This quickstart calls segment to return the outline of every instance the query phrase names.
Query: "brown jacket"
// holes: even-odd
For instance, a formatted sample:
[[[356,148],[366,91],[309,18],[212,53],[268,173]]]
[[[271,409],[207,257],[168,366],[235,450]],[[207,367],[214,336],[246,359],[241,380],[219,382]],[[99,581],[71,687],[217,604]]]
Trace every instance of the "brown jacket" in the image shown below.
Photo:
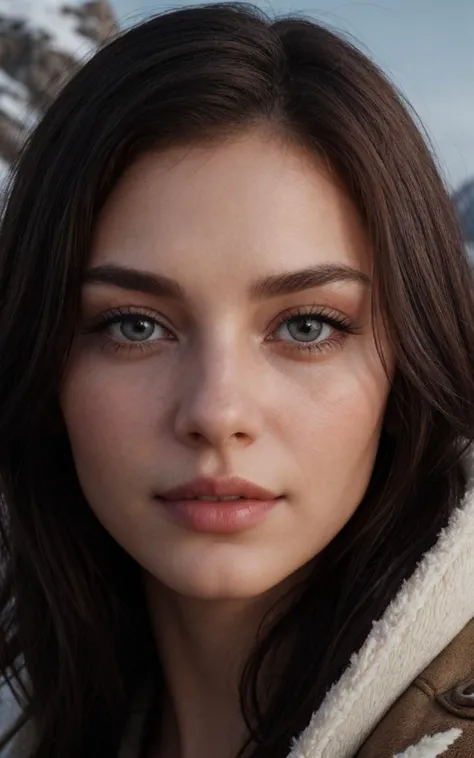
[[[390,758],[420,742],[424,735],[444,733],[453,728],[462,732],[446,751],[438,754],[456,758],[474,757],[474,621],[471,621],[453,641],[413,682],[382,719],[357,754],[357,758]],[[427,757],[437,754],[426,752]]]

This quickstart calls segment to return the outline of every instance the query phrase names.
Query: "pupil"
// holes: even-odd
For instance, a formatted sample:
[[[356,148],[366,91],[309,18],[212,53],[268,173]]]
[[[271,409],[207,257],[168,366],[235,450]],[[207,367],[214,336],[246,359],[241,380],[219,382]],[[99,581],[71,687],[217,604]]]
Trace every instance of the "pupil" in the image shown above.
[[[316,319],[309,316],[298,317],[289,324],[288,328],[290,332],[295,339],[314,339],[319,336],[322,330],[322,324]]]
[[[142,318],[136,318],[127,320],[122,323],[121,330],[125,337],[128,339],[137,341],[151,336],[154,330],[154,326],[152,322]]]

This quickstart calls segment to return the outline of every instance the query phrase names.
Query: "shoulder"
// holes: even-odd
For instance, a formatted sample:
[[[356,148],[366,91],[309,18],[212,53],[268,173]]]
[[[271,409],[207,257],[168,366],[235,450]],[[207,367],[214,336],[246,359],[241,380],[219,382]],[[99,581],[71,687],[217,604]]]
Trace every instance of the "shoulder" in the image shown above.
[[[412,683],[385,715],[357,754],[357,758],[405,758],[435,758],[440,755],[449,758],[472,758],[474,754],[474,618]]]

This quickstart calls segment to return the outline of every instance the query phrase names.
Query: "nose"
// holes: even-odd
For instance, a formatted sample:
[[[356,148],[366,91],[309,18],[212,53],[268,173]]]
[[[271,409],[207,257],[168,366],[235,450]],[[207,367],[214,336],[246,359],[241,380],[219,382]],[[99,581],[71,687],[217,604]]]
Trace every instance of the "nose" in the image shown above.
[[[187,445],[206,447],[222,450],[233,444],[249,445],[261,434],[261,415],[259,401],[261,395],[256,370],[250,358],[237,354],[237,349],[228,346],[220,349],[212,349],[193,358],[187,368],[184,379],[180,380],[181,389],[179,396],[175,418],[175,432],[178,438]]]

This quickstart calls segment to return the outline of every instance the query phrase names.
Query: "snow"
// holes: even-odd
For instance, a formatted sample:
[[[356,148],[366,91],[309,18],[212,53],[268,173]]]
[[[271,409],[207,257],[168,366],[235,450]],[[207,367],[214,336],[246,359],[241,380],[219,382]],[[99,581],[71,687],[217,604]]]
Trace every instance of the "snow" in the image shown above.
[[[0,69],[0,90],[6,90],[19,97],[28,97],[28,91],[26,87],[16,80],[7,74],[4,70]]]
[[[0,0],[0,35],[13,38],[29,36],[40,43],[38,48],[62,54],[80,64],[97,52],[98,44],[79,32],[82,21],[73,11],[83,6],[83,0]],[[22,143],[41,118],[41,114],[32,106],[29,88],[16,79],[12,69],[12,76],[4,70],[0,63],[0,114],[7,123],[4,128],[10,131],[10,138],[16,141],[15,128],[18,128],[18,144]],[[7,161],[3,160],[0,153],[0,201],[7,185],[10,169]]]
[[[0,69],[0,111],[4,112],[8,117],[20,125],[29,128],[33,127],[38,120],[39,114],[35,112],[29,103],[29,94],[27,88],[7,74],[4,70]]]
[[[10,171],[10,167],[9,164],[0,157],[0,182],[7,177]]]
[[[0,199],[5,191],[7,187],[7,183],[9,179],[11,169],[9,164],[0,157]],[[1,716],[0,714],[0,728],[1,726]]]
[[[58,52],[73,56],[77,59],[85,59],[95,53],[97,49],[97,45],[76,31],[79,21],[77,17],[71,13],[64,12],[65,7],[79,6],[83,4],[77,0],[30,0],[0,0],[0,16],[23,20],[32,31],[47,32],[51,37],[51,48]]]

